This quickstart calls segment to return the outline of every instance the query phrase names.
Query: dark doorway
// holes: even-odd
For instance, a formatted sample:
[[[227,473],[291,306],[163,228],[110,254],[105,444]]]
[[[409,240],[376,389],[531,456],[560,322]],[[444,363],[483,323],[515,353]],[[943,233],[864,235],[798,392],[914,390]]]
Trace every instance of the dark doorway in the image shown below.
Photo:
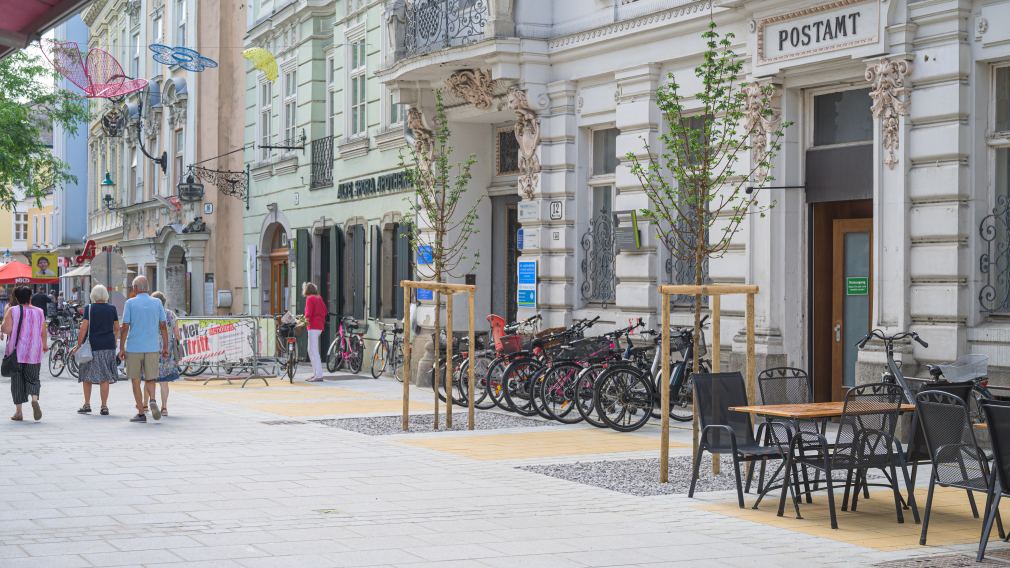
[[[517,266],[518,252],[517,233],[519,228],[518,215],[518,195],[492,197],[492,312],[501,316],[508,321],[515,321],[517,310],[516,290],[517,286]]]

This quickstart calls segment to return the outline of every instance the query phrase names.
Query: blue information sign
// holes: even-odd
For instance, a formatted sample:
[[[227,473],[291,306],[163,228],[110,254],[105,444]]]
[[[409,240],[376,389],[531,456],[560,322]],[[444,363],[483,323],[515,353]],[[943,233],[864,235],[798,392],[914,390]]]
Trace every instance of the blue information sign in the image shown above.
[[[520,227],[517,231],[517,249],[521,251],[524,249],[524,229]]]
[[[537,261],[518,261],[517,272],[517,303],[519,308],[535,308],[537,301]]]
[[[433,248],[429,245],[422,245],[418,247],[417,256],[417,261],[418,265],[429,265],[433,263]]]
[[[416,292],[416,296],[417,300],[421,300],[432,301],[433,299],[433,291],[431,290],[418,288]]]

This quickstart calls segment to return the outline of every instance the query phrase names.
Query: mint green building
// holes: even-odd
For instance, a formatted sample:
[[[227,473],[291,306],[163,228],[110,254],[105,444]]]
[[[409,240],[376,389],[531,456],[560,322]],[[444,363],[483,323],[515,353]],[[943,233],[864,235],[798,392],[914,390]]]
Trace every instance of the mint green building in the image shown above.
[[[397,283],[411,274],[407,244],[401,222],[409,212],[410,193],[400,167],[400,151],[406,146],[401,108],[374,75],[389,58],[381,2],[360,0],[317,1],[253,0],[249,11],[245,46],[266,48],[276,59],[278,75],[272,82],[262,71],[249,66],[245,87],[245,127],[246,157],[251,156],[251,186],[243,233],[248,293],[246,310],[253,314],[279,314],[288,310],[302,312],[301,283],[316,282],[331,312],[358,317],[389,318],[402,317],[402,296]],[[334,319],[323,338],[323,350],[336,326]]]

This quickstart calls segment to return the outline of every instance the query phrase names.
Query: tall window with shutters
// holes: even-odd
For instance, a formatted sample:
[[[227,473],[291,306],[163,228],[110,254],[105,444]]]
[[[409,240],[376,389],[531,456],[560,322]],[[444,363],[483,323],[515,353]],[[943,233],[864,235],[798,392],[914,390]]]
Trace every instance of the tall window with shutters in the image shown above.
[[[344,307],[346,314],[358,318],[365,318],[365,280],[366,234],[365,225],[356,224],[345,227],[344,274]]]

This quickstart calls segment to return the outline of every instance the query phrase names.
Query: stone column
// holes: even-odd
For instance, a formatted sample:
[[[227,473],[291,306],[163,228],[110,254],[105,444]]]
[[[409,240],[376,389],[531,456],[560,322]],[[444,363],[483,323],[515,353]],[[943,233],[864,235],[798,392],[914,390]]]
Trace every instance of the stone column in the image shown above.
[[[620,132],[617,139],[617,153],[621,162],[615,173],[616,198],[614,204],[619,226],[631,226],[633,210],[638,218],[641,248],[621,250],[616,259],[616,305],[620,313],[628,317],[639,316],[651,320],[658,312],[659,302],[657,284],[665,282],[659,261],[663,245],[656,236],[654,227],[638,216],[638,211],[650,208],[649,198],[642,188],[639,179],[630,170],[630,163],[623,157],[631,151],[645,164],[649,159],[646,144],[657,152],[661,143],[659,139],[661,117],[656,102],[656,91],[660,84],[660,65],[647,64],[616,72],[615,77],[617,83],[616,100],[616,126]],[[651,326],[656,322],[651,321],[647,324]]]
[[[191,241],[186,244],[186,251],[187,271],[190,275],[190,281],[191,289],[190,293],[191,301],[191,310],[190,315],[213,315],[211,314],[204,314],[204,280],[205,270],[204,265],[206,249],[206,239],[199,241]]]

